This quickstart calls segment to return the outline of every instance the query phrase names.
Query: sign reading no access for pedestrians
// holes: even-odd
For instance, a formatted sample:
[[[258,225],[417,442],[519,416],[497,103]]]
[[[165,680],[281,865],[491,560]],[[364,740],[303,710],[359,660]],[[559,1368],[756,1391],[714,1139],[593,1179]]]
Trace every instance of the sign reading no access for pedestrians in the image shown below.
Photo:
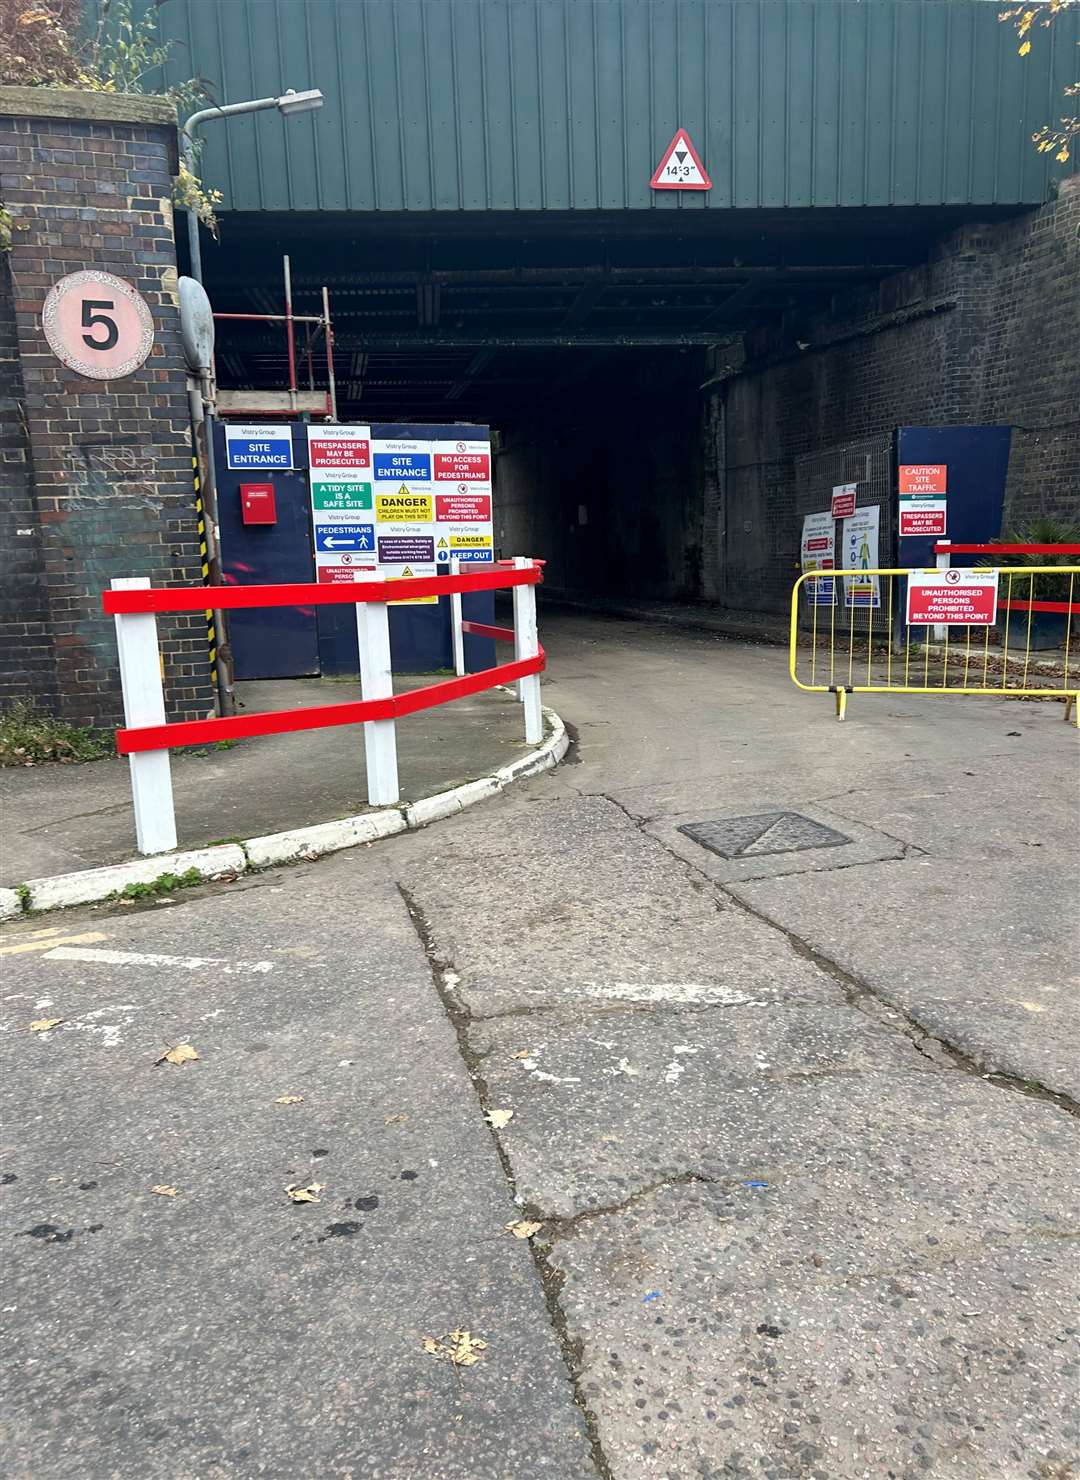
[[[912,573],[908,580],[906,621],[908,625],[967,625],[990,626],[996,622],[998,571],[961,569],[954,568],[943,571]]]

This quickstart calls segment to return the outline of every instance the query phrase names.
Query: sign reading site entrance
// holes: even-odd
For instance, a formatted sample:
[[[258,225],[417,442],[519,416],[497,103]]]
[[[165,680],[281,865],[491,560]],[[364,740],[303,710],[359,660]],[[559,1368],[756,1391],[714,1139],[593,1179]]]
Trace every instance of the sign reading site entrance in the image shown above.
[[[954,569],[911,574],[908,581],[906,621],[908,625],[968,625],[991,626],[996,622],[998,571]]]
[[[232,469],[250,470],[291,469],[293,464],[291,429],[288,425],[270,424],[228,424],[225,429],[227,468]]]
[[[899,520],[899,536],[944,536],[947,531],[947,469],[946,465],[902,464],[898,468]]]

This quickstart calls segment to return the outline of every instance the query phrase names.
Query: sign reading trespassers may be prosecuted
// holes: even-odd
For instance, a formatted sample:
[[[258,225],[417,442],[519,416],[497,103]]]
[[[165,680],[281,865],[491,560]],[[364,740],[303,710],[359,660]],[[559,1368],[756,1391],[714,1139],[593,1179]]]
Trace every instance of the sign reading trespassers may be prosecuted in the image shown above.
[[[912,572],[908,579],[906,620],[908,625],[971,625],[992,626],[996,621],[998,574],[996,570],[953,569],[942,571]]]

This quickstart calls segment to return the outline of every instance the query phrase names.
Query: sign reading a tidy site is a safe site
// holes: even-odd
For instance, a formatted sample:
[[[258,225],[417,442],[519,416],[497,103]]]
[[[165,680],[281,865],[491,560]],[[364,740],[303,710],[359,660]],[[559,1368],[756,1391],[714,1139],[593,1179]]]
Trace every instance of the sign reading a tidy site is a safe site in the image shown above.
[[[995,624],[997,611],[998,571],[953,568],[943,571],[913,572],[908,579],[906,620],[908,625],[966,625],[989,626]]]

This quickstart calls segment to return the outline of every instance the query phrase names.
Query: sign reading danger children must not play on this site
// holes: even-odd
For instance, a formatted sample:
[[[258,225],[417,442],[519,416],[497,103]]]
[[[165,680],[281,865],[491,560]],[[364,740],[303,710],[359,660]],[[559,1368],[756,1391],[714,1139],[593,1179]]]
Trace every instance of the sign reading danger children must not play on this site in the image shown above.
[[[376,522],[431,522],[433,518],[433,494],[424,493],[403,486],[395,493],[375,493]]]

